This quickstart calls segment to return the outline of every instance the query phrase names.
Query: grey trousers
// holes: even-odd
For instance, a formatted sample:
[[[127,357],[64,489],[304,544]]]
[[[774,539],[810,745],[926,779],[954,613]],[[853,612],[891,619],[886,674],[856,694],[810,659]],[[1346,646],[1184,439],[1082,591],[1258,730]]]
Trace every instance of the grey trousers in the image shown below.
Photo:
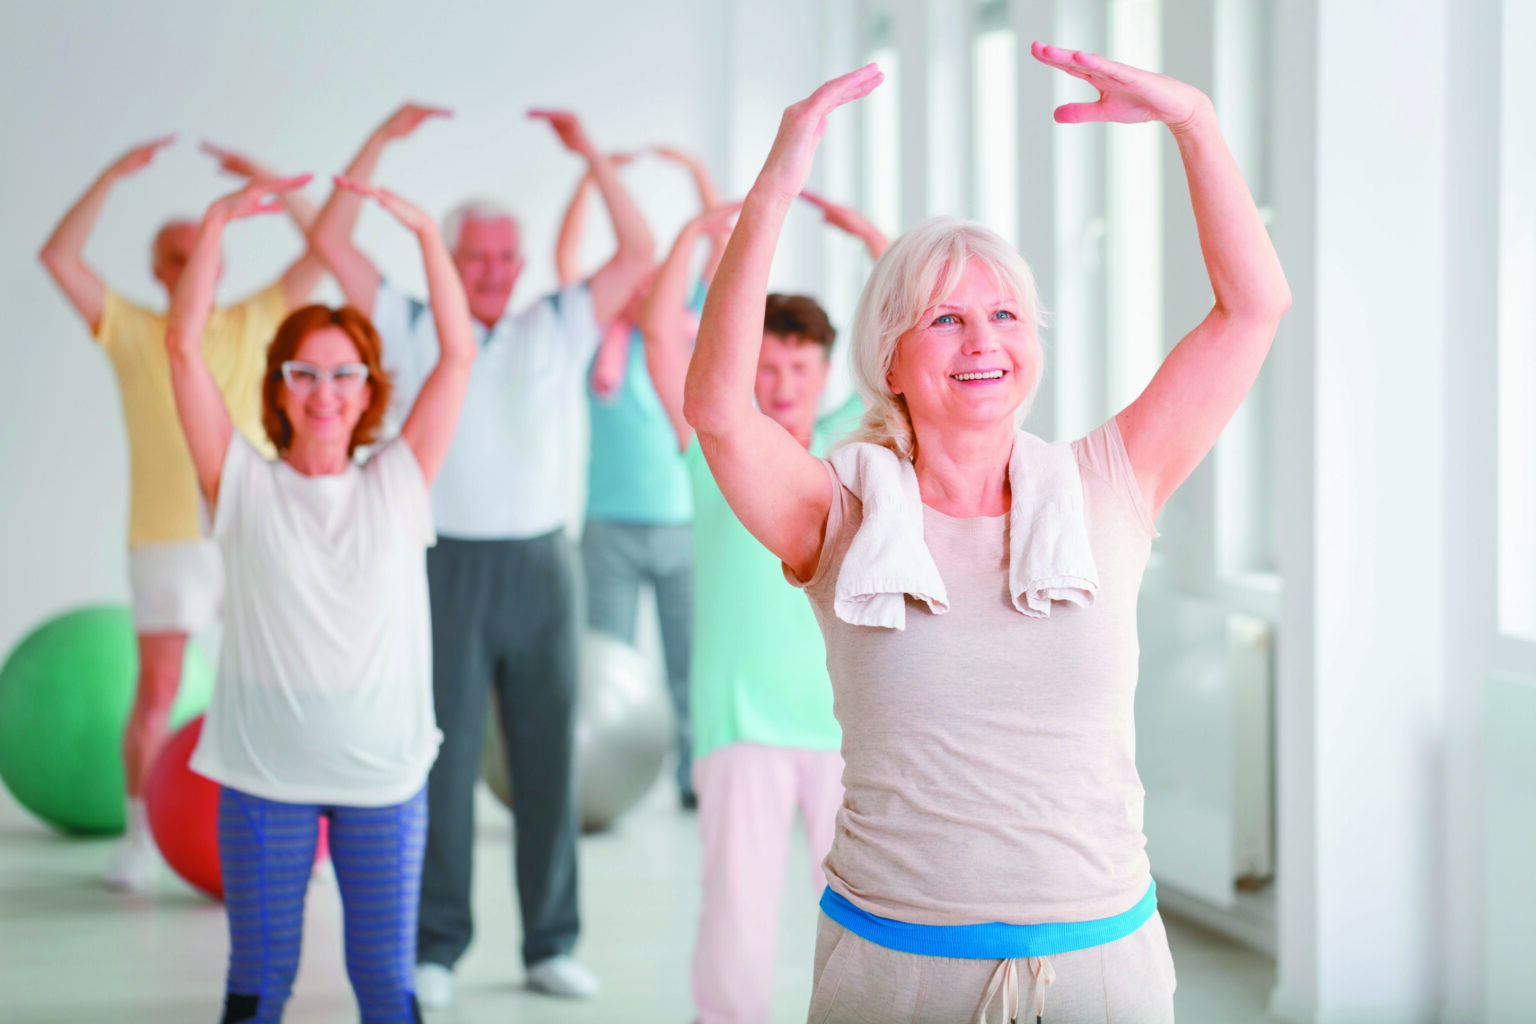
[[[417,944],[417,961],[452,966],[469,945],[473,928],[470,903],[474,789],[478,778],[489,690],[496,687],[514,804],[516,881],[522,912],[524,962],[530,964],[572,950],[579,931],[573,762],[578,634],[575,553],[562,531],[527,540],[460,540],[443,537],[427,554],[432,619],[435,712],[444,739],[428,781],[428,835],[423,872]]]
[[[585,571],[588,625],[630,644],[635,642],[638,593],[641,584],[650,584],[655,595],[670,698],[673,706],[677,752],[676,780],[679,793],[686,796],[694,792],[692,777],[692,734],[689,711],[688,686],[693,604],[693,554],[691,525],[649,525],[597,520],[586,522],[582,539],[582,559]]]

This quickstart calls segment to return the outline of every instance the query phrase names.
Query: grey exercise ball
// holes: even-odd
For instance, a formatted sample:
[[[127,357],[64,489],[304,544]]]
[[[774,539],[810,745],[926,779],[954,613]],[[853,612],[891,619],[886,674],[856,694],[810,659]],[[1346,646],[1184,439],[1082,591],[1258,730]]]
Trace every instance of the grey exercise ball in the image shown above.
[[[581,827],[588,832],[604,830],[645,795],[654,783],[674,739],[671,711],[659,668],[630,645],[601,632],[589,631],[583,637],[579,654],[575,749],[575,779]],[[513,805],[494,692],[482,750],[481,774],[491,791],[504,805]]]

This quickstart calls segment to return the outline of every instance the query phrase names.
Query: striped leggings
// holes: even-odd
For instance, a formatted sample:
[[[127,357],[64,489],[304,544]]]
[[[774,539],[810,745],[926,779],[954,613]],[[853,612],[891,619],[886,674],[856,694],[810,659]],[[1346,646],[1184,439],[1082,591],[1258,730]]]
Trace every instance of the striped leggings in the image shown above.
[[[402,804],[379,807],[322,806],[276,802],[223,786],[219,806],[219,849],[231,946],[223,1022],[261,1024],[280,1021],[299,965],[305,894],[315,857],[320,815],[328,816],[330,853],[343,906],[346,967],[359,1004],[363,1024],[420,1023],[414,992],[415,937],[427,814],[424,789]]]

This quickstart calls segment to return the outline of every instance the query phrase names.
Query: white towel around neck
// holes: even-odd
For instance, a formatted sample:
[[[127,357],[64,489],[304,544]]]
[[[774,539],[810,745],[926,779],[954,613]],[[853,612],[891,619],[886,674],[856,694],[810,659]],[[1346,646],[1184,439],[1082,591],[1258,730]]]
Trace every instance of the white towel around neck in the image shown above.
[[[829,459],[839,480],[862,504],[863,519],[845,555],[835,587],[834,610],[838,617],[853,625],[905,628],[905,596],[924,602],[935,615],[949,611],[944,583],[923,538],[923,506],[914,465],[884,446],[862,442],[842,446]],[[1098,577],[1087,535],[1081,478],[1074,452],[1068,442],[1049,443],[1025,431],[1017,431],[1009,463],[1009,590],[1015,609],[1028,617],[1049,617],[1052,601],[1091,605],[1098,588]]]

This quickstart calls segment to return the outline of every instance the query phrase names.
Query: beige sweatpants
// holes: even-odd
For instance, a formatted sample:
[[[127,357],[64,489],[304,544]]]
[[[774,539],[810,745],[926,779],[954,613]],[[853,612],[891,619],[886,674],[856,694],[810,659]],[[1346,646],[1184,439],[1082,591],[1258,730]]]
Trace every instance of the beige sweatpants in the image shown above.
[[[813,992],[807,1024],[1007,1024],[1015,1014],[1020,1024],[1033,1024],[1038,1012],[1044,1024],[1172,1024],[1175,971],[1161,917],[1155,913],[1137,932],[1111,943],[1052,956],[1005,961],[936,957],[894,951],[864,940],[822,914],[818,924]]]

